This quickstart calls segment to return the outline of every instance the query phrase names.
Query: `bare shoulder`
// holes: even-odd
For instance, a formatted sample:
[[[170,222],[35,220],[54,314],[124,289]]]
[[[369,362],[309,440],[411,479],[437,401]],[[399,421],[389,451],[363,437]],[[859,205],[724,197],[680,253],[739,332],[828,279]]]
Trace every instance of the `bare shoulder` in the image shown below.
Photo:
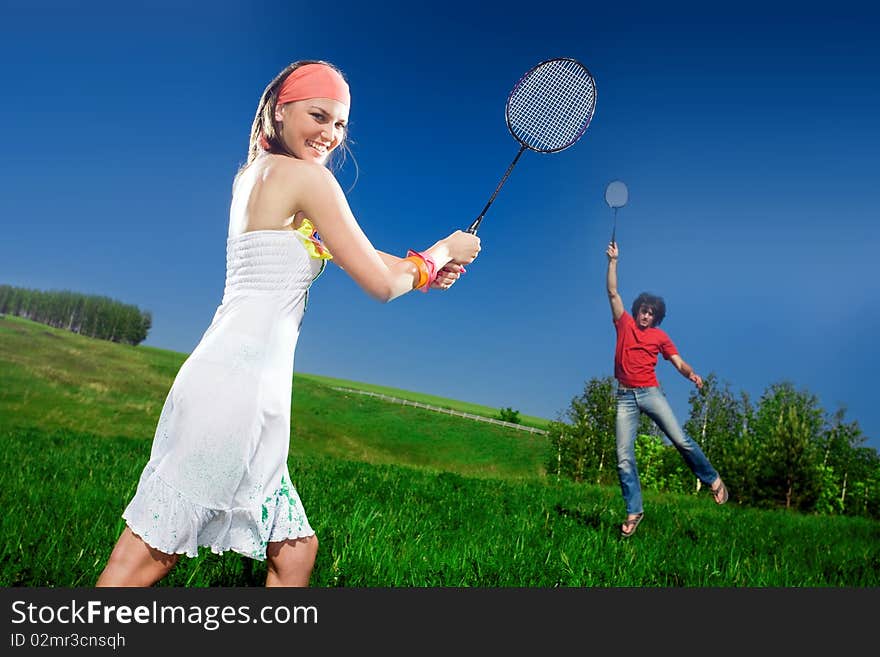
[[[272,154],[267,156],[261,166],[258,177],[262,185],[272,187],[278,186],[289,192],[296,192],[303,188],[309,189],[316,185],[323,185],[333,183],[335,179],[330,171],[325,167],[316,163],[303,161],[292,157]]]
[[[262,174],[263,196],[284,204],[290,218],[302,212],[323,234],[328,227],[328,222],[334,222],[341,218],[353,218],[343,191],[332,171],[320,164],[282,156],[273,156],[273,160]]]
[[[259,157],[242,170],[236,179],[233,189],[233,197],[230,215],[230,234],[255,230],[271,230],[289,227],[298,211],[308,209],[309,199],[324,189],[327,196],[333,193],[331,185],[335,183],[331,173],[323,166],[280,155],[267,154]]]

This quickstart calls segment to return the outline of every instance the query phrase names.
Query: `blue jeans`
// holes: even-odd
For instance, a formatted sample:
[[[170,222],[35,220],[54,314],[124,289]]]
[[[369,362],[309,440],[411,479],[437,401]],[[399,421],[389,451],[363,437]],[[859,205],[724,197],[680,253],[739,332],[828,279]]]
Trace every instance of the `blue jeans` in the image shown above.
[[[711,486],[719,476],[704,454],[699,445],[683,433],[663,392],[660,387],[629,388],[618,384],[617,392],[616,441],[618,472],[622,493],[628,514],[637,514],[643,512],[641,490],[635,455],[635,443],[640,413],[644,413],[653,420],[669,439],[679,452],[690,469],[705,484]]]

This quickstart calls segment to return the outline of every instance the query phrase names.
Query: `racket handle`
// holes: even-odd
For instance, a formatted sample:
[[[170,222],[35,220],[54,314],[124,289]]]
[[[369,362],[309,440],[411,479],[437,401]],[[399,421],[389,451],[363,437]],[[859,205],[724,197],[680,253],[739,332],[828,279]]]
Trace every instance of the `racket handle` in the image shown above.
[[[472,234],[476,234],[478,228],[483,218],[483,215],[480,215],[466,230],[465,232]]]

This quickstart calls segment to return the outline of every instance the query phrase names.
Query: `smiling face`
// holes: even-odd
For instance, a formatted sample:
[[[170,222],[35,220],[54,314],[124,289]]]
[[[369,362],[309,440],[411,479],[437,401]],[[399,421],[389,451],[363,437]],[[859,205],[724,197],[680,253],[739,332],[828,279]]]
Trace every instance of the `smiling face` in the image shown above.
[[[349,109],[341,101],[325,98],[312,98],[287,103],[275,110],[275,117],[281,137],[288,150],[300,159],[324,165],[332,151],[344,142]]]

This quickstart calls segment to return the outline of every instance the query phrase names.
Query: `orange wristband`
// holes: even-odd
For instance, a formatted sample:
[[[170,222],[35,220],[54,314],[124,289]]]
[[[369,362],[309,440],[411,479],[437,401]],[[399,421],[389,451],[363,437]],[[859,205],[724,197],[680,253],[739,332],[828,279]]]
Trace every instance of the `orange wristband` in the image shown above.
[[[407,259],[417,258],[419,261],[413,260],[420,272],[419,281],[417,285],[414,289],[420,289],[421,292],[427,293],[430,287],[436,279],[438,273],[435,261],[427,252],[419,252],[409,249],[407,253]]]
[[[411,261],[418,269],[419,276],[417,284],[414,286],[414,290],[422,287],[429,281],[429,274],[427,265],[422,257],[415,255],[405,257],[405,260]]]

